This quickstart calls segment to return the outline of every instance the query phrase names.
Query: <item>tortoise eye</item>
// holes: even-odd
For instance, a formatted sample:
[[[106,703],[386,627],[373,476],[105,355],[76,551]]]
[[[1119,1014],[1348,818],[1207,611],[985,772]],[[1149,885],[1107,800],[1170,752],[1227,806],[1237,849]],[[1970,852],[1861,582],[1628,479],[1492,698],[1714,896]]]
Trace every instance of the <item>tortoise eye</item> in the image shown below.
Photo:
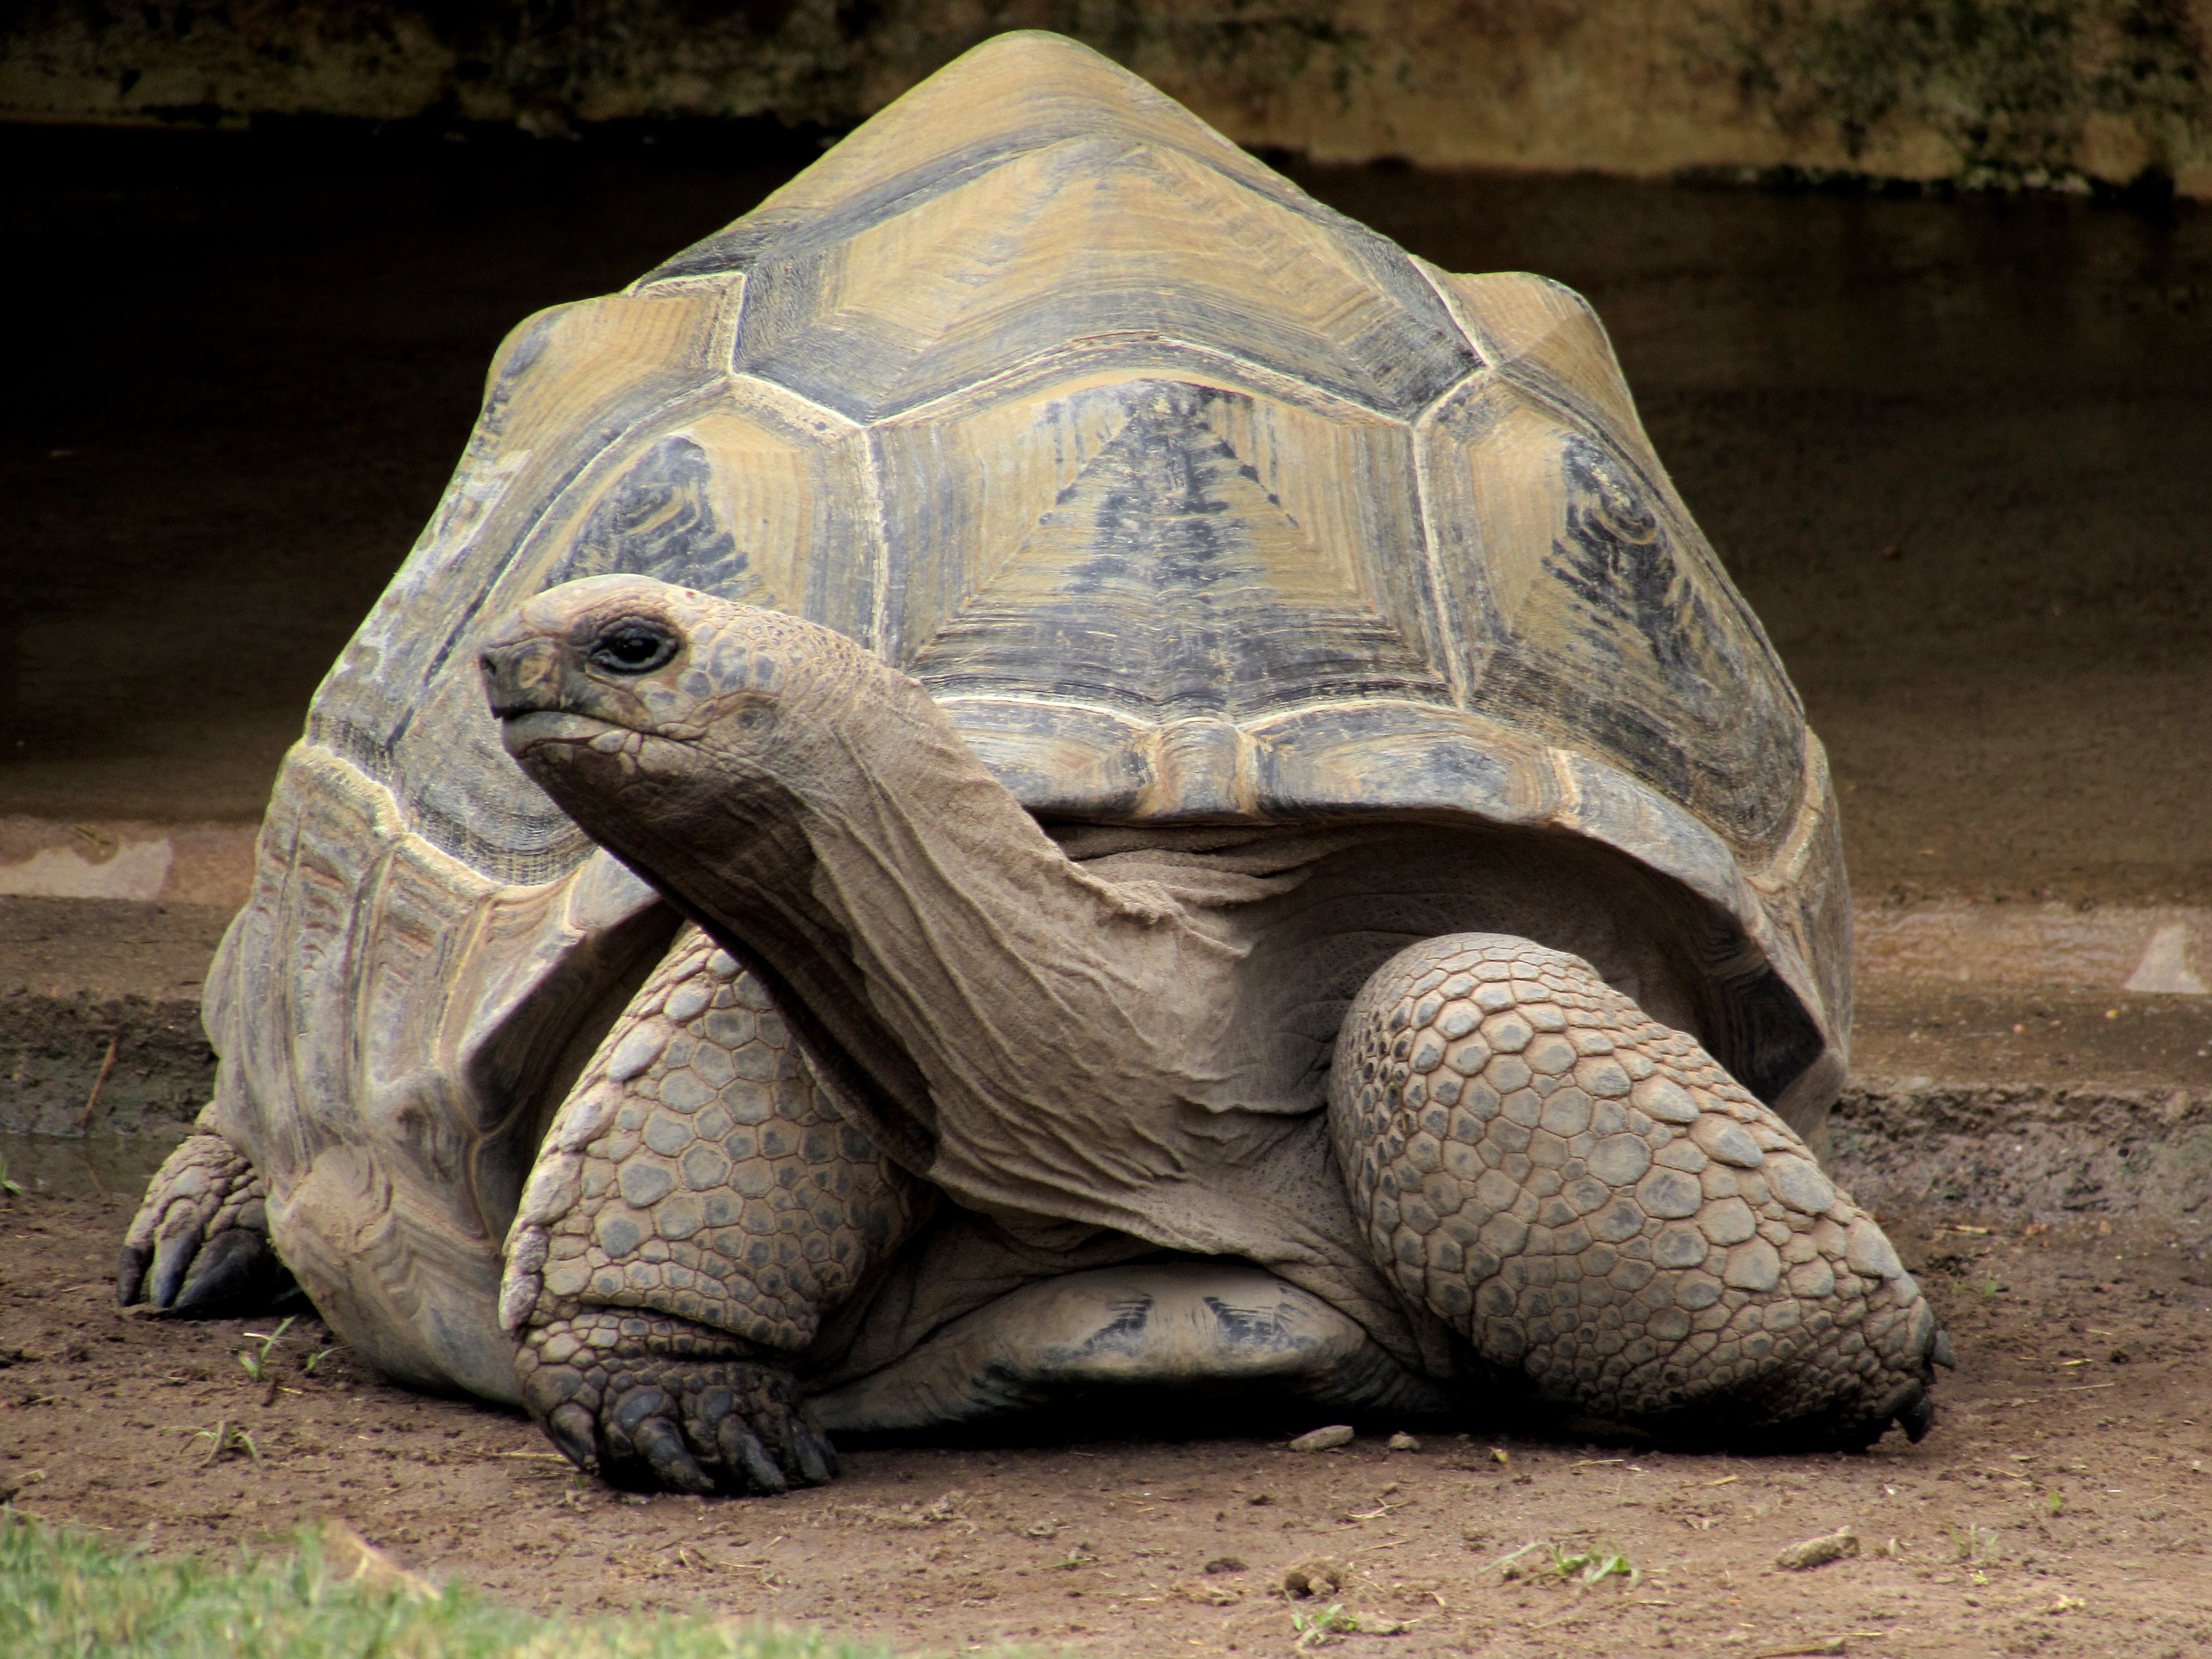
[[[641,675],[664,665],[676,656],[680,642],[672,630],[656,622],[634,618],[618,622],[602,632],[586,653],[593,666],[610,672],[624,675]]]

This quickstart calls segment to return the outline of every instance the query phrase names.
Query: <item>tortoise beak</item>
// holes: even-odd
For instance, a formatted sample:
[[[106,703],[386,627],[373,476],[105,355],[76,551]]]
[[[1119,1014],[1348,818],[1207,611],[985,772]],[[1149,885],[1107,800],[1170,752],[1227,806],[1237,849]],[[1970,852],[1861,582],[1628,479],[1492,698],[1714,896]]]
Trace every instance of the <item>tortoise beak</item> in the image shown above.
[[[481,653],[479,661],[492,714],[502,720],[526,714],[561,711],[571,704],[569,683],[572,673],[566,650],[554,640],[541,635],[488,645]]]

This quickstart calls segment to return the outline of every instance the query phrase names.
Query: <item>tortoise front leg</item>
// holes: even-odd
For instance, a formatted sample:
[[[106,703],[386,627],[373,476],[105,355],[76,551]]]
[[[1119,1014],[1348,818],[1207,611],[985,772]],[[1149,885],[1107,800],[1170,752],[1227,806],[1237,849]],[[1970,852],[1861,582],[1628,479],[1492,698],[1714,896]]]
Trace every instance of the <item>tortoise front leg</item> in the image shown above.
[[[1378,1261],[1410,1299],[1447,1320],[1492,1364],[1525,1375],[1541,1397],[1696,1443],[1866,1444],[1895,1419],[1917,1440],[1932,1422],[1929,1364],[1950,1354],[1929,1309],[1877,1225],[1825,1177],[1800,1139],[1685,1034],[1660,1026],[1577,957],[1509,936],[1470,934],[1437,938],[1399,954],[1368,981],[1339,1037],[1329,1088],[1332,1139]]]
[[[127,1233],[118,1270],[118,1305],[127,1307],[143,1302],[175,1314],[207,1317],[246,1314],[265,1310],[295,1287],[270,1243],[264,1183],[244,1154],[218,1134],[201,1127],[176,1147],[156,1172]]]
[[[617,1484],[698,1492],[775,1492],[831,1478],[836,1455],[805,1404],[790,1365],[832,1312],[909,1233],[921,1210],[916,1185],[835,1112],[762,982],[696,929],[686,929],[611,1032],[554,1121],[509,1240],[501,1320],[518,1339],[517,1366],[526,1403],[564,1453]]]

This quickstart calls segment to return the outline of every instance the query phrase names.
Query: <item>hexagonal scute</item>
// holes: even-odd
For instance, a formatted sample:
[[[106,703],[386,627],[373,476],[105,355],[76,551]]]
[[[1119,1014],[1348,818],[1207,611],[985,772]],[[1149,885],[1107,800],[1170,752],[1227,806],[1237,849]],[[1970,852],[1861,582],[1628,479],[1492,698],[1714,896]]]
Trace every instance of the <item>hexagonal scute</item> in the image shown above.
[[[957,185],[862,211],[825,210],[840,234],[797,236],[753,258],[733,364],[865,422],[923,404],[1046,354],[1086,355],[1091,343],[1127,335],[1177,339],[1312,386],[1365,408],[1408,419],[1479,364],[1474,354],[1411,259],[1385,240],[1293,192],[1268,193],[1182,147],[1130,135],[1079,137],[991,161]],[[916,145],[934,148],[934,135],[917,131]]]
[[[911,204],[957,187],[985,165],[1076,138],[1099,136],[1178,149],[1265,193],[1296,199],[1302,192],[1166,95],[1098,52],[1059,34],[1021,29],[994,36],[902,95],[737,222],[678,254],[646,277],[641,286],[749,269],[764,252],[840,214],[865,220],[889,203]]]
[[[1427,523],[1449,611],[1489,617],[1480,659],[1469,661],[1468,706],[1476,712],[1592,754],[1685,808],[1756,859],[1769,854],[1796,824],[1808,769],[1802,712],[1776,653],[1674,489],[1644,434],[1601,326],[1579,296],[1538,277],[1439,276],[1473,332],[1498,352],[1497,367],[1451,393],[1419,427],[1431,490]]]
[[[1109,380],[1046,371],[1019,385],[987,387],[878,429],[889,557],[910,576],[895,597],[886,649],[939,696],[1053,696],[1124,709],[1145,721],[1206,716],[1236,720],[1279,708],[1366,695],[1447,704],[1450,694],[1420,589],[1420,543],[1410,434],[1397,422],[1209,378],[1206,366],[1169,357]]]

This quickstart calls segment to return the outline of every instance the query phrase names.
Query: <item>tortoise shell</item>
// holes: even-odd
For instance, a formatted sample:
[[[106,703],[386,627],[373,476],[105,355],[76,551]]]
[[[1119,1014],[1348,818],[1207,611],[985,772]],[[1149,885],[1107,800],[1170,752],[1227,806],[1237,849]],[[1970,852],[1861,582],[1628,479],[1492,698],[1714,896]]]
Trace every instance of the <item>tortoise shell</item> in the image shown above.
[[[328,1017],[360,1032],[340,1094],[370,1099],[384,1078],[422,1119],[452,1114],[474,1151],[557,1070],[544,1051],[640,948],[608,943],[658,908],[502,753],[474,663],[479,631],[532,593],[580,575],[630,571],[806,617],[846,633],[923,681],[987,765],[1040,817],[1121,823],[1264,823],[1377,811],[1577,835],[1612,847],[1698,896],[1716,920],[1709,965],[1735,1035],[1713,1046],[1792,1121],[1817,1122],[1838,1085],[1850,980],[1845,889],[1826,764],[1776,654],[1674,490],[1645,436],[1601,325],[1579,297],[1537,276],[1448,275],[1309,197],[1134,76],[1059,36],[1018,33],[978,47],[872,118],[754,211],[611,296],[557,307],[524,322],[501,349],[466,454],[422,538],[318,694],[264,836],[256,957],[295,964],[276,988],[220,975],[210,1000],[218,1047],[252,1042],[241,1001],[281,994],[297,1031]],[[315,991],[321,948],[380,960],[370,993],[349,972]]]

